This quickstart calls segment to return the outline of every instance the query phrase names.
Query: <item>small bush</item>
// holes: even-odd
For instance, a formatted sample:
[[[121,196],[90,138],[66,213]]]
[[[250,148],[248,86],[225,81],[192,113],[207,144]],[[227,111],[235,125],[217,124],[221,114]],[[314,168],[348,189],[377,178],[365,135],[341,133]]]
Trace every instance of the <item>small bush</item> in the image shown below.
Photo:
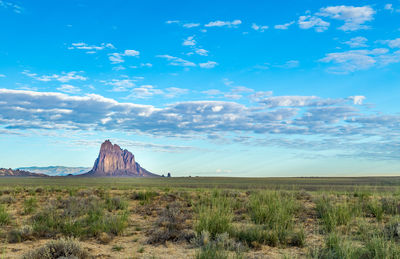
[[[0,226],[9,224],[11,220],[11,217],[6,210],[5,207],[0,205]]]
[[[349,203],[345,202],[334,204],[329,198],[324,196],[316,202],[316,206],[317,216],[319,217],[325,231],[330,232],[336,229],[336,227],[342,225],[346,225],[353,219],[356,214],[356,210]]]
[[[150,237],[147,242],[150,244],[161,243],[165,243],[166,241],[170,241],[175,242],[183,240],[190,241],[194,237],[194,233],[187,228],[185,222],[188,217],[188,212],[183,208],[181,204],[175,202],[165,208],[161,213],[153,229],[150,234]]]
[[[114,197],[106,199],[106,206],[108,210],[108,211],[119,210],[125,210],[127,207],[127,203],[125,201],[118,197]]]
[[[59,240],[51,241],[44,246],[26,254],[23,257],[23,259],[44,259],[65,258],[69,258],[86,259],[90,257],[87,251],[82,248],[79,242],[73,239],[61,239]]]
[[[292,233],[290,236],[290,242],[289,240],[290,245],[300,247],[304,247],[305,245],[306,238],[305,233],[303,228],[301,228],[301,229],[297,231]]]
[[[9,232],[7,236],[7,239],[9,243],[17,243],[32,239],[32,233],[33,235],[32,229],[33,228],[29,226],[25,226],[19,229],[14,229]]]
[[[394,215],[399,214],[400,205],[398,200],[392,197],[385,197],[380,200],[383,212],[388,215]]]
[[[0,200],[0,204],[7,204],[9,205],[15,203],[16,199],[14,197],[7,195],[5,195],[1,197]]]
[[[36,198],[32,197],[31,198],[24,200],[23,206],[24,212],[23,212],[25,215],[30,214],[36,210],[37,206],[37,202]]]
[[[366,258],[400,258],[400,248],[397,244],[392,241],[389,241],[382,237],[378,236],[375,235],[367,241],[366,246]]]
[[[311,258],[332,259],[340,259],[338,258],[349,259],[371,258],[373,257],[365,257],[365,249],[356,246],[349,241],[338,235],[334,232],[330,232],[326,238],[325,245],[324,247],[311,249],[309,255]]]
[[[208,246],[201,247],[199,251],[197,252],[196,253],[195,258],[198,259],[228,259],[228,253],[224,250],[215,245],[206,245]]]
[[[136,191],[132,193],[131,198],[131,199],[135,200],[139,200],[142,201],[142,204],[146,204],[151,202],[154,198],[155,197],[159,195],[157,192],[151,191]]]
[[[385,235],[387,239],[400,240],[400,217],[396,216],[398,217],[393,217],[389,222],[385,224],[384,229],[384,235]]]
[[[211,207],[204,207],[200,208],[198,220],[195,226],[195,232],[200,233],[203,231],[208,231],[211,235],[213,239],[217,234],[225,233],[226,232],[230,232],[231,228],[231,224],[233,216],[231,211],[217,206]]]
[[[374,199],[375,200],[372,200],[368,203],[367,208],[368,212],[374,217],[375,217],[377,221],[382,221],[384,212],[383,208],[381,203]]]

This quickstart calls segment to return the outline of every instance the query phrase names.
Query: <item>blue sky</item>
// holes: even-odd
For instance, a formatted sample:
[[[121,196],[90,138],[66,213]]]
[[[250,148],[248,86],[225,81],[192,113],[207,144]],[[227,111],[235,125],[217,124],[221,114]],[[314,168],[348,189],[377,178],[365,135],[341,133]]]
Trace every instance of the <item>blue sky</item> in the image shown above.
[[[392,175],[400,173],[400,105],[400,1],[274,1],[22,1],[0,0],[0,21],[2,33],[0,44],[0,144],[0,167],[44,166],[53,165],[76,166],[92,166],[101,142],[108,139],[133,152],[144,168],[156,173],[172,172],[176,176],[196,175],[233,176],[337,176]]]

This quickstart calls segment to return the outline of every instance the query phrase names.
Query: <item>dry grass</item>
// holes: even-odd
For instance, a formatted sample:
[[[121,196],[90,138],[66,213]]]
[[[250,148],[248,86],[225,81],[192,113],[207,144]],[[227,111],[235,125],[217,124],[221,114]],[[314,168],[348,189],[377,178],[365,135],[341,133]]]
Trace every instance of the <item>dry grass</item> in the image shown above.
[[[132,189],[113,185],[109,187],[103,185],[83,187],[64,185],[35,185],[31,186],[11,185],[0,187],[0,249],[2,258],[52,258],[74,256],[78,258],[161,258],[400,258],[400,192],[382,192],[374,188],[343,191],[306,191],[295,188],[283,190],[265,190],[217,188],[210,189],[170,187],[168,178],[166,184],[155,187],[136,186]]]

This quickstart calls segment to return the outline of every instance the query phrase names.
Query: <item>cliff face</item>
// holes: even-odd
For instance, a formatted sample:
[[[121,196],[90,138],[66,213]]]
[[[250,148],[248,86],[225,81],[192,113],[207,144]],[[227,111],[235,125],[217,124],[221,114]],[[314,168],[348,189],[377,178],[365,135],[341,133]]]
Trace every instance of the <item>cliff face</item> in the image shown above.
[[[109,176],[120,177],[154,177],[159,176],[149,172],[143,168],[136,162],[133,154],[127,150],[123,150],[117,145],[112,143],[107,139],[101,146],[98,158],[97,158],[91,171],[82,175],[87,176],[94,176],[105,177]]]

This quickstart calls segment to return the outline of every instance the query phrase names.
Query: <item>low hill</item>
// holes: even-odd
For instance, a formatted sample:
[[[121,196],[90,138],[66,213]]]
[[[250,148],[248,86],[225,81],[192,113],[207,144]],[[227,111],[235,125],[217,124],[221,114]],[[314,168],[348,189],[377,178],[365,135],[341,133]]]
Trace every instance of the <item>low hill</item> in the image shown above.
[[[58,176],[77,175],[82,174],[89,171],[92,168],[88,167],[75,167],[55,166],[50,166],[46,167],[21,167],[17,169],[22,170],[23,170],[35,173],[44,174],[51,176]]]
[[[34,173],[27,171],[16,169],[17,170],[10,169],[0,168],[0,177],[48,177],[48,175],[38,173]]]

